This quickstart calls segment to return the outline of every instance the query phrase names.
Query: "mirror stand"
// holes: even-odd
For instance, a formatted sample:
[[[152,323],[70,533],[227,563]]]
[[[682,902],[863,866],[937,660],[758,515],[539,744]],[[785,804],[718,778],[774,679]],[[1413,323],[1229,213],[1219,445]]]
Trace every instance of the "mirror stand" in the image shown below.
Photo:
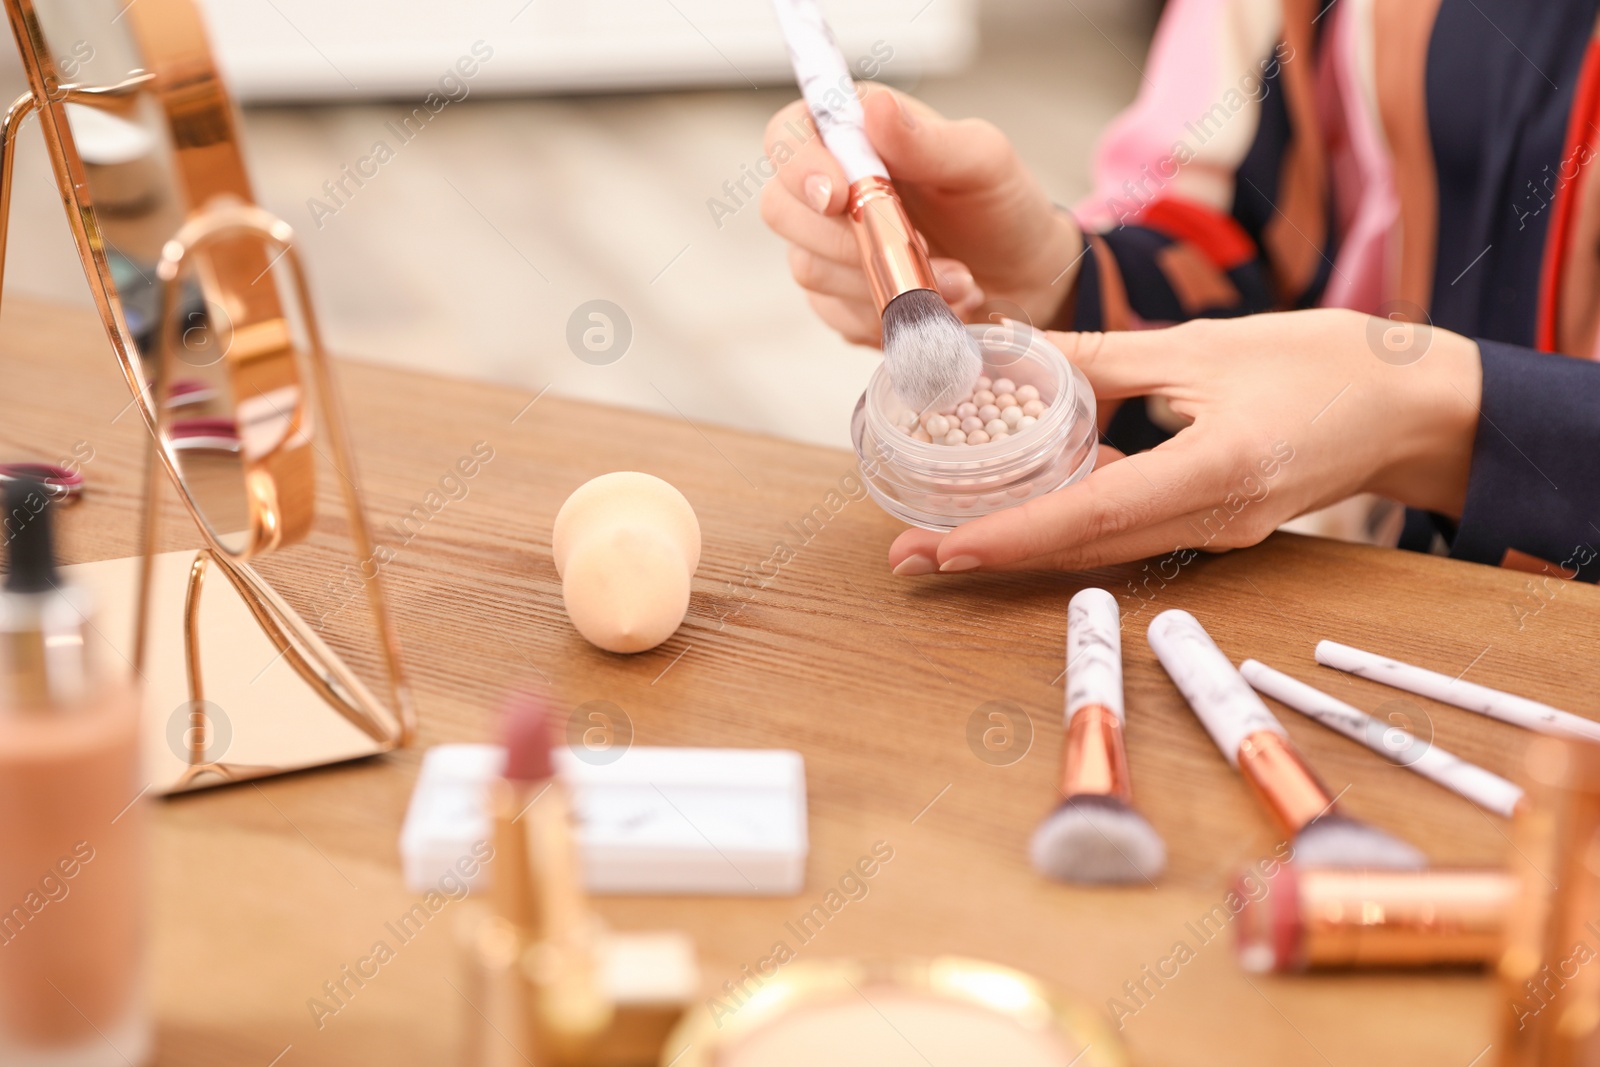
[[[179,488],[178,496],[201,532],[213,533],[190,492],[184,492],[182,462],[172,441],[167,394],[178,370],[170,336],[184,273],[205,270],[208,247],[221,242],[256,244],[271,272],[282,266],[296,302],[305,343],[289,356],[308,373],[316,416],[340,481],[350,543],[360,561],[375,558],[341,409],[290,226],[257,206],[220,194],[189,214],[176,234],[164,242],[158,272],[163,283],[154,381],[141,381],[124,357],[122,368],[149,429],[140,557],[65,567],[72,580],[86,584],[104,605],[130,619],[134,671],[146,680],[146,764],[157,764],[149,790],[159,795],[189,791],[369,756],[407,745],[415,732],[415,713],[390,618],[381,573],[361,574],[388,699],[383,701],[250,562],[299,536],[292,526],[308,520],[312,500],[280,500],[273,480],[245,475],[245,495],[251,498],[251,541],[239,551],[208,535],[209,546],[194,552],[181,577],[156,551],[164,470]],[[224,632],[254,622],[256,630],[294,671],[295,680],[250,688],[239,684],[236,654],[214,680],[202,669],[202,616],[208,603]],[[35,90],[17,96],[0,121],[0,282],[3,286],[17,135],[26,117],[42,110]],[[129,108],[153,75],[140,70],[109,86],[56,85],[51,99],[113,112]],[[215,755],[219,706],[207,700],[207,682],[219,680],[231,705],[227,716],[259,729],[260,737],[243,737],[240,747],[263,758],[227,761]],[[102,240],[85,190],[74,189],[57,168],[64,203],[92,247]],[[312,434],[312,419],[296,406],[295,427],[302,440]],[[222,589],[207,594],[205,576],[213,567],[227,579]],[[181,626],[182,679],[176,679],[172,640]],[[188,695],[168,718],[160,714],[163,702],[180,691]],[[322,713],[307,708],[313,702],[337,713],[342,725]],[[283,491],[311,494],[310,484],[294,483]],[[123,636],[119,619],[110,619],[106,628]],[[149,652],[168,662],[146,665]],[[252,644],[237,638],[217,645]],[[108,324],[116,348],[117,328]]]
[[[382,751],[408,745],[415,731],[415,712],[404,676],[380,570],[363,576],[369,606],[386,673],[392,712],[250,565],[245,555],[210,546],[194,554],[184,594],[183,643],[191,722],[185,734],[188,765],[170,792],[201,788],[200,779],[209,775],[223,782],[263,777],[289,768],[213,760],[206,755],[211,729],[202,668],[200,620],[203,584],[208,565],[217,566],[282,657],[313,692]],[[147,451],[143,543],[138,586],[133,663],[136,671],[144,671],[163,468],[176,480],[181,466],[167,426],[172,416],[166,394],[178,371],[171,336],[182,272],[205,248],[218,242],[245,239],[259,242],[274,268],[281,263],[288,274],[308,342],[298,355],[308,364],[319,420],[331,446],[357,559],[372,560],[374,553],[333,378],[289,225],[259,207],[219,198],[191,216],[164,247],[157,273],[164,286],[158,345],[159,366],[151,397],[158,422]],[[270,546],[277,513],[272,500],[258,504]],[[197,524],[205,524],[189,494],[179,496]]]

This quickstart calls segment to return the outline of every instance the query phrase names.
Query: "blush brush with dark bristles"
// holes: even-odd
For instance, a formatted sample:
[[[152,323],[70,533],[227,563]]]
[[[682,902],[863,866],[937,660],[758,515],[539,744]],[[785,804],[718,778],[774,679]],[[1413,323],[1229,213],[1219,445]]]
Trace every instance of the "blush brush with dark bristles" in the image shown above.
[[[881,312],[884,359],[895,392],[913,409],[924,412],[950,406],[970,389],[983,370],[978,348],[965,327],[939,293],[930,261],[882,162],[866,136],[864,112],[847,65],[815,0],[773,0],[798,82],[824,144],[842,166],[849,184],[847,208],[875,303]]]

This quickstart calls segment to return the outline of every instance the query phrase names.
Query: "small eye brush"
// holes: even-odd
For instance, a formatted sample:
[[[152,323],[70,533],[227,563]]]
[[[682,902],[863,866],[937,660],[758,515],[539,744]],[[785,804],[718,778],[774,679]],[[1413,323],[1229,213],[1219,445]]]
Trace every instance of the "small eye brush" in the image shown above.
[[[823,142],[841,165],[849,182],[848,211],[872,294],[882,316],[883,348],[887,369],[896,393],[909,405],[924,413],[954,403],[982,373],[982,359],[964,326],[940,295],[931,265],[883,163],[866,136],[864,114],[850,71],[815,0],[772,0],[797,79]]]
[[[1104,589],[1090,588],[1078,592],[1069,603],[1067,622],[1066,727],[1059,791],[1064,800],[1037,827],[1030,842],[1030,858],[1035,868],[1050,878],[1077,883],[1124,884],[1152,881],[1165,869],[1166,849],[1161,836],[1133,806],[1123,736],[1124,709],[1119,612],[1115,597]]]
[[[1295,861],[1305,867],[1420,869],[1426,865],[1425,857],[1413,846],[1381,830],[1343,814],[1335,806],[1335,800],[1289,741],[1286,731],[1197,620],[1187,612],[1175,609],[1159,613],[1148,628],[1148,643],[1222,754],[1239,772],[1282,829],[1292,837]]]

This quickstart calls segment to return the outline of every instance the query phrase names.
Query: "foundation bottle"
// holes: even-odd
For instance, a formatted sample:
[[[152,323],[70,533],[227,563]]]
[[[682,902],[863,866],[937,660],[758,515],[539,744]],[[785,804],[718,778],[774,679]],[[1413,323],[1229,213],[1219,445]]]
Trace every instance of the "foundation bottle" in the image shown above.
[[[151,1060],[152,1032],[145,1001],[143,880],[145,853],[136,689],[122,676],[98,672],[98,660],[121,661],[97,648],[87,600],[55,568],[51,530],[53,505],[38,482],[7,482],[1,535],[10,564],[0,592],[0,1064],[14,1067],[139,1067]]]

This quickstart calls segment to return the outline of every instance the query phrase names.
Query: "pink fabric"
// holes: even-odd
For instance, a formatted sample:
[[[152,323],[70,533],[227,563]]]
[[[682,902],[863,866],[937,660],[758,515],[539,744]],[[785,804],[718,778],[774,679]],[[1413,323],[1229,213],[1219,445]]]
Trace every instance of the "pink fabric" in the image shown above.
[[[1370,14],[1370,9],[1340,3],[1329,13],[1328,44],[1317,79],[1318,107],[1330,136],[1329,150],[1339,243],[1331,276],[1319,302],[1321,306],[1347,308],[1375,314],[1394,291],[1399,260],[1400,202],[1392,164],[1378,116],[1372,112],[1370,70],[1362,72],[1360,33],[1371,33],[1370,24],[1361,27],[1351,14]]]
[[[1239,0],[1171,0],[1160,19],[1145,63],[1143,86],[1135,101],[1109,125],[1097,145],[1093,165],[1094,192],[1079,203],[1073,212],[1087,229],[1102,229],[1119,224],[1162,191],[1170,193],[1173,182],[1160,174],[1179,142],[1194,148],[1197,139],[1190,126],[1197,118],[1197,109],[1210,107],[1258,63],[1266,54],[1240,59],[1232,46],[1239,36],[1230,32],[1241,17]],[[1231,176],[1243,157],[1217,159],[1214,147],[1183,169],[1209,168],[1231,185]],[[1258,124],[1260,101],[1246,99],[1244,106],[1226,121],[1254,131]],[[1212,209],[1228,211],[1228,203],[1207,203]]]

